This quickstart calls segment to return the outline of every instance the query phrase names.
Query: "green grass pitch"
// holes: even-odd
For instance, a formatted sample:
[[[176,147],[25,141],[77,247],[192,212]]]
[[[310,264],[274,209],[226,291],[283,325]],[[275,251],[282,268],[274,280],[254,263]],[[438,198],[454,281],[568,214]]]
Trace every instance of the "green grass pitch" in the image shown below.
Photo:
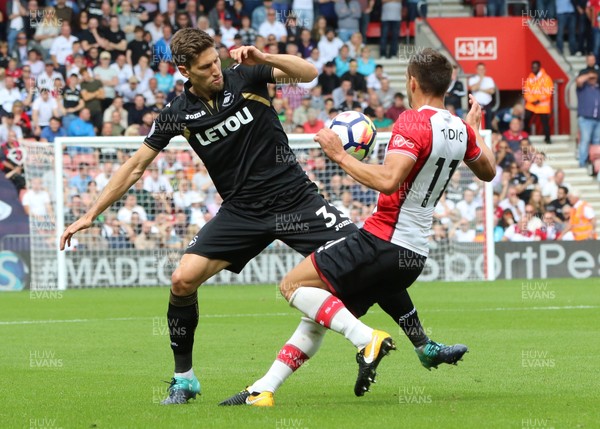
[[[362,428],[597,428],[600,424],[600,388],[597,365],[600,354],[600,280],[499,281],[491,283],[419,283],[409,290],[432,339],[449,343],[463,342],[471,349],[459,366],[444,366],[430,372],[421,367],[411,345],[391,319],[375,306],[363,320],[369,325],[392,332],[398,347],[379,367],[378,382],[362,399],[352,395],[356,373],[355,350],[342,336],[328,332],[320,352],[276,392],[276,408],[220,407],[216,404],[261,376],[296,326],[300,314],[277,295],[275,286],[209,286],[200,288],[200,324],[196,333],[195,366],[204,394],[185,406],[163,407],[157,404],[164,397],[173,366],[165,319],[169,288],[108,289],[7,293],[0,295],[0,378],[2,386],[0,428],[266,428],[273,429]]]

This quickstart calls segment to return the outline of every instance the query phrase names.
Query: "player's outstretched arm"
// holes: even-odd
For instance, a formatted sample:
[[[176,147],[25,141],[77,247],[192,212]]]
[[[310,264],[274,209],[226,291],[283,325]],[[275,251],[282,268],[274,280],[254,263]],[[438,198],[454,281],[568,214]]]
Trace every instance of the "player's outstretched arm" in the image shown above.
[[[77,232],[89,228],[98,215],[123,196],[128,189],[140,178],[147,167],[154,159],[158,153],[144,144],[135,152],[133,156],[122,165],[115,173],[107,184],[98,198],[86,214],[68,227],[66,229],[61,237],[60,246],[60,250],[64,250],[65,244],[70,246],[71,237]]]
[[[322,148],[327,156],[357,181],[364,185],[387,195],[391,195],[398,190],[408,175],[416,161],[409,156],[397,153],[389,153],[386,157],[383,165],[366,164],[358,160],[347,154],[338,135],[332,130],[328,128],[324,128],[318,132],[314,139]]]
[[[496,164],[495,157],[492,151],[485,143],[479,132],[482,116],[482,109],[471,93],[469,96],[469,103],[471,104],[471,108],[465,120],[467,125],[471,126],[475,134],[479,146],[483,155],[474,161],[465,163],[479,179],[488,182],[494,179],[496,172]]]
[[[300,82],[310,82],[318,76],[318,72],[314,65],[303,59],[297,56],[285,54],[267,54],[262,52],[254,46],[245,46],[240,48],[234,49],[230,52],[231,57],[238,63],[251,66],[259,64],[271,65],[274,69],[274,79],[286,79],[284,78],[296,79]]]

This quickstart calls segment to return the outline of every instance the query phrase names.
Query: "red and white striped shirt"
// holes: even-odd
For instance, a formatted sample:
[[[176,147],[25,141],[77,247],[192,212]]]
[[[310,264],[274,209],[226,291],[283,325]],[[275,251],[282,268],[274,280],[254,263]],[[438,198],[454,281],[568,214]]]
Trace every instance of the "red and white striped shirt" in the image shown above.
[[[472,161],[478,159],[482,152],[478,145],[473,129],[461,119],[445,110],[424,106],[417,111],[406,111],[399,116],[394,126],[386,154],[398,153],[410,157],[416,161],[404,182],[393,195],[380,194],[374,213],[365,221],[364,229],[381,239],[403,247],[427,257],[429,251],[428,240],[431,230],[434,208],[461,160]]]

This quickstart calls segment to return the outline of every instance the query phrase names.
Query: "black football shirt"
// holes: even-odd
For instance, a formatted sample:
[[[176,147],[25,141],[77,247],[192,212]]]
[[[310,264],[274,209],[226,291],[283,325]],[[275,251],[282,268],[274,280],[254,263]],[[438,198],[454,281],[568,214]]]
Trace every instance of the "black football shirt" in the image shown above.
[[[229,69],[223,70],[224,88],[209,101],[205,101],[190,92],[190,81],[186,82],[184,93],[178,96],[161,111],[145,140],[145,144],[157,151],[164,149],[175,135],[183,135],[204,163],[217,190],[225,202],[234,201],[254,203],[294,189],[306,183],[308,179],[289,147],[288,140],[269,98],[267,83],[274,83],[273,68],[265,65],[250,66],[236,65]]]

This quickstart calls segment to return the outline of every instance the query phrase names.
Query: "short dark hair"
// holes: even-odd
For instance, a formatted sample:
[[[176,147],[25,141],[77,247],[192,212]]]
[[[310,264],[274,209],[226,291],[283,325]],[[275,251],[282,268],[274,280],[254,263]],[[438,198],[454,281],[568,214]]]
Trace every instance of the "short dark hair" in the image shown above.
[[[201,53],[210,48],[215,48],[215,43],[212,37],[202,30],[193,28],[183,28],[176,32],[171,41],[170,45],[173,61],[176,66],[181,66],[190,67],[191,65]]]
[[[444,96],[451,82],[452,70],[452,66],[448,59],[441,53],[431,48],[425,48],[422,52],[412,55],[409,61],[408,68],[408,75],[414,77],[417,81],[423,93],[439,97]]]
[[[565,186],[559,186],[558,189],[562,189],[565,193],[566,194],[568,195],[569,191],[569,189]]]

